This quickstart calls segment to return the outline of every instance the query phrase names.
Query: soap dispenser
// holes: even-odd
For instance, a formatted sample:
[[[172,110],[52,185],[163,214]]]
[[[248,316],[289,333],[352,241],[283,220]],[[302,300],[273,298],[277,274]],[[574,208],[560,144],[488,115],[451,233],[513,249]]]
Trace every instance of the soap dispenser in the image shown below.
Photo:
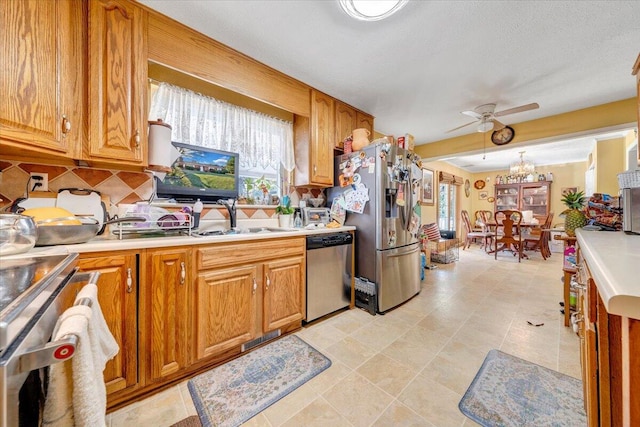
[[[302,228],[302,222],[300,214],[300,211],[298,210],[295,215],[294,222],[294,227],[297,228]]]

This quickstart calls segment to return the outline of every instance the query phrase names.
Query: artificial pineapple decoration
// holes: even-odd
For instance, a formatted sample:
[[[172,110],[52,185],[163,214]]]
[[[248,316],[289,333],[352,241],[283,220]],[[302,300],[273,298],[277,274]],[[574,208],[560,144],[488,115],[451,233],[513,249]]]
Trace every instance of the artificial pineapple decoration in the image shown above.
[[[575,236],[575,229],[583,227],[587,224],[587,219],[582,210],[587,199],[585,196],[583,191],[577,192],[572,191],[565,194],[561,201],[569,208],[562,212],[562,215],[565,215],[565,233],[569,236]]]

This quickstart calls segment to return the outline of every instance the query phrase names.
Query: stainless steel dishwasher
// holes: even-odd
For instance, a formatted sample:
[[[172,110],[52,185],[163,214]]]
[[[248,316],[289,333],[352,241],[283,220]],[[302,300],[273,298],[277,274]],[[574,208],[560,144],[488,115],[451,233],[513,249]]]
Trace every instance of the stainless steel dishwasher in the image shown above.
[[[350,303],[350,295],[352,271],[351,255],[353,239],[352,234],[347,232],[334,233],[308,236],[306,240],[307,257],[306,316],[306,321],[309,322],[340,309],[347,307]]]

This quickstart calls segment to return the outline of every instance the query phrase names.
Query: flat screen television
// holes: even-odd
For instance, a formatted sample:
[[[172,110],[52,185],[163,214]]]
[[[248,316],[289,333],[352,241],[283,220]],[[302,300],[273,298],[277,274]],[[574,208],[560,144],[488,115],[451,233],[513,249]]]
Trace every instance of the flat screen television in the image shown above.
[[[167,173],[163,181],[156,177],[156,195],[161,198],[171,198],[177,201],[194,201],[198,199],[205,201],[216,201],[222,199],[237,198],[239,185],[239,154],[215,149],[176,142],[171,142],[180,154],[171,166],[171,172]]]

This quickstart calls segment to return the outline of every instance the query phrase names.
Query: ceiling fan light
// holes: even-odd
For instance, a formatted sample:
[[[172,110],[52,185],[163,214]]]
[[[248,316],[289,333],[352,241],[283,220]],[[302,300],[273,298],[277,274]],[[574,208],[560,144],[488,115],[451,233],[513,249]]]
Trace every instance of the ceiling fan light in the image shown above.
[[[339,3],[343,10],[350,16],[356,19],[366,21],[376,21],[384,19],[390,16],[402,8],[409,0],[339,0]]]
[[[477,130],[479,132],[487,132],[493,129],[494,127],[494,123],[491,121],[486,121],[482,120],[478,125]]]

